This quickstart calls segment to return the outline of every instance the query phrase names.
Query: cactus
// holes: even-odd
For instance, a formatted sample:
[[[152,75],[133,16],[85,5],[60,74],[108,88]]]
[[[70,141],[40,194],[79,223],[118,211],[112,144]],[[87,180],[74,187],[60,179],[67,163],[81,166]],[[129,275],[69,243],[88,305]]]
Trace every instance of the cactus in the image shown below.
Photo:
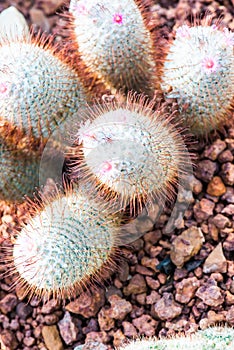
[[[0,200],[4,200],[8,202],[15,201],[19,202],[24,200],[23,195],[32,196],[36,186],[38,186],[38,172],[40,161],[40,157],[35,157],[33,158],[29,155],[22,154],[22,153],[14,148],[8,146],[0,136],[0,168],[2,169],[1,173],[0,184]]]
[[[129,94],[126,102],[120,100],[100,106],[93,107],[82,116],[83,121],[80,125],[76,138],[77,146],[70,151],[71,165],[69,170],[71,179],[76,178],[78,172],[79,181],[86,181],[92,183],[100,189],[102,194],[106,195],[109,199],[113,198],[115,202],[120,204],[120,209],[124,208],[129,204],[135,214],[142,208],[142,204],[150,204],[155,198],[161,202],[172,194],[172,189],[179,176],[183,176],[181,169],[188,161],[183,142],[178,130],[170,124],[172,118],[167,115],[163,106],[154,111],[152,109],[153,102],[149,102],[142,96],[136,96]]]
[[[98,75],[100,79],[105,81],[112,88],[126,92],[131,90],[141,92],[153,96],[157,85],[156,68],[154,57],[153,43],[154,39],[147,26],[146,14],[146,10],[139,1],[129,0],[114,0],[116,1],[104,0],[100,1],[94,0],[87,1],[81,0],[72,0],[70,4],[70,11],[72,15],[71,22],[73,34],[73,41],[77,43],[80,56],[90,72]]]
[[[96,280],[101,280],[105,274],[109,269],[114,267],[114,262],[113,258],[117,251],[117,219],[107,213],[109,210],[80,190],[74,190],[73,193],[68,192],[64,195],[58,192],[57,196],[52,200],[43,200],[43,207],[35,206],[35,215],[30,218],[27,225],[24,226],[17,236],[12,253],[14,266],[11,266],[10,271],[17,272],[19,276],[16,283],[25,288],[30,297],[36,295],[45,299],[49,298],[51,295],[56,298],[73,297],[75,293],[83,288],[88,286]]]
[[[52,45],[51,40],[47,40],[44,36],[35,38],[21,35],[17,38],[9,40],[0,43],[0,121],[5,124],[7,130],[6,134],[9,135],[9,131],[14,130],[16,134],[16,139],[15,144],[20,138],[17,133],[24,134],[29,138],[38,139],[42,140],[47,138],[59,123],[64,119],[75,112],[81,104],[87,102],[87,94],[81,83],[75,70],[68,64],[68,60],[65,56],[65,52],[58,53],[56,47]]]
[[[30,35],[29,33],[29,29],[26,21],[24,17],[21,12],[20,12],[13,6],[11,6],[5,10],[1,12],[0,17],[0,41],[4,41],[5,39],[10,40],[15,37],[19,38],[21,36],[26,37],[24,36]]]
[[[234,96],[234,58],[233,54],[234,34],[226,28],[220,28],[215,25],[209,25],[207,20],[205,25],[199,25],[191,27],[184,25],[177,29],[175,39],[171,45],[164,65],[162,79],[162,88],[167,98],[177,98],[180,110],[180,117],[182,117],[185,125],[196,135],[207,135],[212,129],[217,129],[228,120],[228,113],[233,106]]]
[[[157,340],[156,338],[147,340],[146,339],[138,340],[131,342],[127,345],[120,348],[119,350],[180,350],[178,349],[184,350],[188,349],[197,350],[229,350],[233,349],[234,343],[234,329],[227,327],[211,327],[188,336],[182,336],[174,338],[163,339]]]

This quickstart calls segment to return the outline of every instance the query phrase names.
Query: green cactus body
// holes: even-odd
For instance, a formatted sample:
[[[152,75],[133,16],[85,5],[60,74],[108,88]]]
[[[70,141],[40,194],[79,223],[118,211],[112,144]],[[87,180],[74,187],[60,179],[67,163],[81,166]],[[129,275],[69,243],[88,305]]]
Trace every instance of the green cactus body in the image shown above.
[[[74,39],[77,41],[80,55],[82,59],[90,71],[98,74],[100,79],[106,81],[110,87],[126,92],[132,90],[145,93],[152,97],[154,93],[156,77],[156,68],[153,55],[153,40],[149,31],[146,26],[144,18],[144,9],[133,0],[117,0],[113,1],[107,0],[98,1],[98,0],[81,1],[72,0],[70,4],[70,11],[73,15],[72,24],[74,31]]]
[[[0,117],[1,121],[7,124],[9,129],[16,127],[20,131],[29,137],[42,139],[47,138],[59,123],[68,116],[76,112],[78,107],[87,100],[87,96],[86,92],[82,86],[76,72],[68,65],[62,53],[57,53],[50,42],[45,43],[45,38],[33,39],[27,36],[23,39],[22,34],[19,39],[1,42],[0,47]]]
[[[189,349],[196,350],[232,350],[234,345],[234,329],[227,327],[212,327],[198,332],[194,334],[187,336],[183,336],[172,338],[166,338],[157,340],[156,338],[147,340],[146,339],[138,340],[131,342],[125,346],[118,349],[121,350],[183,350]]]
[[[184,144],[177,130],[170,123],[170,119],[163,110],[163,108],[154,112],[144,99],[139,100],[129,97],[127,102],[111,103],[91,110],[86,115],[87,121],[80,125],[77,136],[77,142],[80,144],[74,152],[78,160],[72,163],[77,166],[71,167],[71,178],[76,171],[80,172],[80,181],[84,179],[98,186],[108,198],[112,198],[124,208],[129,204],[136,210],[141,208],[141,202],[150,204],[155,199],[163,201],[166,196],[170,197],[170,191],[178,176],[182,176],[181,168],[188,160],[185,154]],[[138,208],[134,208],[135,202],[139,204]]]
[[[230,32],[227,28],[220,29],[214,25],[198,26],[191,27],[184,25],[177,29],[175,40],[171,45],[165,61],[162,82],[162,88],[168,98],[177,98],[182,118],[184,119],[184,123],[194,134],[198,135],[207,134],[212,130],[217,128],[228,119],[227,115],[233,106],[234,92],[234,57],[233,53],[234,37],[234,33]]]
[[[39,210],[37,214],[29,220],[28,224],[22,229],[17,238],[13,250],[13,255],[15,268],[20,277],[18,283],[22,286],[26,286],[31,297],[34,294],[47,298],[51,295],[57,298],[68,297],[74,296],[76,291],[89,284],[92,278],[98,279],[99,273],[101,269],[105,270],[105,265],[108,261],[108,270],[112,265],[111,256],[116,245],[116,235],[117,229],[113,217],[108,216],[107,211],[96,201],[87,197],[87,195],[77,191],[46,202],[43,209]]]
[[[24,200],[23,195],[32,196],[36,186],[38,186],[38,172],[40,161],[40,159],[36,157],[33,158],[13,149],[5,144],[4,140],[0,139],[0,166],[1,170],[0,185],[0,200],[10,201],[9,202],[15,201],[19,202]]]

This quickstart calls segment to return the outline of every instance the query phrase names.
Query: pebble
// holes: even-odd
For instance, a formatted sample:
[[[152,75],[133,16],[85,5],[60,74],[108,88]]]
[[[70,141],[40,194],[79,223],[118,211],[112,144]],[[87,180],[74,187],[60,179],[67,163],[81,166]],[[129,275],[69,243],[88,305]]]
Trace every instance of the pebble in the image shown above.
[[[209,255],[205,261],[204,265],[203,266],[203,272],[206,273],[211,273],[215,272],[226,273],[227,271],[227,261],[223,253],[222,244],[223,243],[219,243]]]
[[[139,294],[143,293],[147,291],[147,288],[145,280],[143,276],[139,274],[135,274],[131,279],[128,285],[123,289],[124,295],[128,296],[132,294]]]
[[[216,163],[210,160],[203,160],[199,162],[198,162],[197,166],[195,170],[195,176],[199,179],[203,180],[205,182],[210,182],[216,170]]]
[[[219,176],[216,176],[212,178],[212,179],[209,183],[207,187],[207,193],[212,196],[220,196],[224,194],[226,192],[226,188],[222,180]]]
[[[230,204],[226,206],[221,212],[221,213],[226,214],[232,216],[230,215],[234,215],[234,204]]]
[[[113,334],[114,339],[113,340],[113,345],[115,348],[119,348],[123,343],[126,339],[121,329],[116,330]]]
[[[76,326],[69,312],[67,311],[66,311],[63,318],[58,322],[59,331],[62,338],[67,345],[69,345],[76,341],[78,336],[79,330]]]
[[[198,253],[202,245],[205,240],[203,235],[201,229],[194,226],[191,226],[190,228],[182,232],[180,235],[176,237],[172,243],[170,255],[172,261],[178,268],[182,268],[185,262],[189,260]]]
[[[144,335],[148,337],[154,336],[156,331],[156,328],[158,324],[158,321],[154,320],[150,315],[145,315],[145,314],[137,318],[136,318],[132,321],[133,325],[137,328],[140,334],[140,335]]]
[[[21,302],[17,305],[16,310],[16,312],[19,317],[24,320],[25,320],[32,314],[33,308],[29,305],[22,302]]]
[[[152,315],[155,316],[161,320],[170,320],[180,315],[182,311],[183,307],[174,300],[173,294],[169,293],[164,293],[161,299],[158,300],[152,308]]]
[[[18,345],[18,342],[13,332],[7,329],[3,329],[5,330],[1,331],[0,338],[0,343],[1,347],[0,348],[8,350],[13,350],[17,349]]]
[[[61,6],[64,4],[64,0],[40,0],[40,6],[43,10],[46,15],[50,15],[55,13],[59,8]]]
[[[218,160],[220,163],[233,162],[233,160],[234,158],[232,153],[229,149],[224,151],[219,155]]]
[[[42,306],[41,311],[42,314],[48,314],[52,313],[57,310],[59,309],[60,305],[59,301],[54,299],[51,299]]]
[[[211,221],[216,227],[220,229],[224,229],[226,227],[231,227],[231,221],[225,216],[221,214],[218,214],[212,218]]]
[[[76,314],[79,314],[86,318],[92,317],[96,315],[100,309],[105,303],[105,299],[104,290],[101,289],[97,290],[99,289],[92,291],[88,292],[84,292],[75,300],[69,303],[65,308],[66,310]]]
[[[221,292],[221,289],[217,286],[217,282],[213,280],[208,281],[210,282],[205,283],[197,290],[196,295],[198,297],[207,305],[216,307],[216,306],[220,305],[224,302],[224,298]]]
[[[54,326],[43,326],[42,330],[42,334],[45,344],[48,349],[49,350],[64,350],[64,348],[58,331],[57,326],[53,325]]]
[[[133,338],[137,336],[137,331],[135,327],[134,328],[133,324],[127,321],[123,321],[122,325],[123,327],[123,331],[125,336]]]
[[[219,139],[217,139],[213,144],[207,147],[206,148],[204,152],[203,151],[203,156],[210,159],[211,160],[215,161],[221,152],[225,150],[226,146],[226,143],[223,141]]]
[[[7,294],[4,298],[0,300],[0,311],[4,314],[6,314],[12,311],[16,306],[18,302],[18,300],[15,294],[10,294],[12,293],[8,294]]]
[[[50,24],[48,20],[44,14],[42,10],[35,8],[31,8],[29,12],[31,20],[34,26],[38,27],[39,28],[44,32],[49,32],[50,30]]]
[[[111,313],[110,309],[103,308],[99,311],[98,316],[98,321],[100,328],[101,331],[108,331],[115,327],[115,320],[111,317]]]
[[[211,216],[213,215],[213,211],[215,206],[215,203],[209,199],[203,198],[195,204],[193,208],[194,214],[195,217],[198,223],[200,223],[206,220]]]
[[[123,320],[124,320],[128,313],[130,313],[132,310],[132,304],[124,299],[121,298],[117,295],[113,295],[109,297],[108,301],[109,301],[111,305],[110,310],[110,317],[114,319],[122,321]]]
[[[184,279],[180,282],[175,284],[176,292],[175,296],[175,300],[183,304],[187,304],[194,296],[196,291],[200,285],[200,281],[195,277],[191,277],[191,278]]]
[[[229,203],[234,203],[234,188],[232,187],[227,187],[226,189],[226,193],[220,198],[224,201],[227,201]]]
[[[232,325],[234,325],[234,306],[231,306],[226,315],[226,321]]]
[[[228,291],[225,291],[225,301],[227,305],[234,305],[234,294]]]
[[[35,343],[35,338],[31,337],[25,337],[23,340],[24,345],[27,345],[25,346],[30,347],[34,345]]]
[[[224,163],[221,168],[221,173],[220,173],[223,180],[226,185],[233,186],[234,184],[234,164],[227,162],[228,163]]]

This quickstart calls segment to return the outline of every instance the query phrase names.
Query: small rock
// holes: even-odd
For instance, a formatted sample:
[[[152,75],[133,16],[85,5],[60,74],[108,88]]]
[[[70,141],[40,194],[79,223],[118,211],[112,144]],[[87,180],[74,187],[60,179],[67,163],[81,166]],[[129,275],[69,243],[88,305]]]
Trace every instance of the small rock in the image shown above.
[[[216,170],[216,163],[215,163],[210,160],[204,160],[199,162],[196,169],[195,170],[195,176],[205,182],[210,182]]]
[[[176,284],[176,291],[175,300],[181,303],[186,304],[194,297],[196,291],[200,285],[200,281],[195,277],[190,277],[192,278],[183,279],[181,282],[177,283]]]
[[[234,203],[234,188],[232,187],[228,187],[226,188],[226,192],[221,198],[221,199],[227,201],[229,203]]]
[[[104,305],[105,301],[105,299],[104,290],[100,289],[99,290],[95,290],[91,292],[85,292],[80,295],[77,299],[71,302],[66,306],[66,310],[76,314],[81,314],[83,317],[88,318],[95,316],[103,305]]]
[[[206,273],[218,272],[222,273],[226,273],[227,271],[227,262],[225,257],[223,253],[222,247],[222,243],[219,243],[215,248],[209,255],[205,261],[204,265],[203,266],[203,272]]]
[[[225,150],[226,146],[226,143],[223,141],[219,139],[217,139],[213,144],[207,147],[206,148],[203,154],[204,157],[208,158],[213,161],[216,160],[220,153]]]
[[[1,332],[0,337],[0,341],[1,349],[13,350],[17,349],[18,345],[18,342],[13,332],[9,330],[5,329],[2,331]]]
[[[216,176],[212,178],[212,179],[209,183],[207,189],[207,193],[211,196],[220,196],[224,194],[226,192],[226,188],[222,180],[219,176]]]
[[[29,305],[22,302],[21,302],[17,305],[16,310],[16,312],[18,316],[22,319],[26,320],[28,316],[29,317],[32,314],[33,308]]]
[[[203,188],[202,182],[193,176],[192,183],[192,189],[193,193],[197,195],[202,192],[202,188]]]
[[[107,309],[103,308],[99,311],[98,316],[98,321],[100,328],[101,331],[108,331],[115,327],[115,322],[113,318],[111,317],[110,312],[111,314],[110,309]]]
[[[69,312],[67,311],[66,310],[64,317],[58,323],[58,325],[60,332],[62,338],[67,345],[69,345],[76,341],[78,336],[79,330],[76,326]]]
[[[59,8],[61,6],[64,4],[64,0],[40,0],[40,6],[43,10],[46,15],[51,15],[55,13]]]
[[[64,348],[57,328],[54,324],[53,326],[43,326],[42,330],[42,334],[45,344],[48,349],[49,350],[64,350]]]
[[[234,306],[231,306],[231,307],[228,311],[226,315],[226,321],[231,324],[234,325]]]
[[[4,314],[6,314],[12,311],[16,306],[18,302],[16,295],[12,294],[7,294],[0,302],[0,311]]]
[[[217,282],[213,280],[210,281],[203,285],[197,290],[196,295],[198,297],[207,305],[216,307],[216,306],[220,305],[224,302],[224,298],[222,294],[221,293],[221,289],[217,286]]]
[[[198,253],[202,245],[205,240],[203,235],[200,229],[194,226],[191,226],[190,228],[184,231],[177,237],[176,237],[172,243],[170,255],[172,261],[178,268],[182,268],[185,262]]]
[[[221,212],[221,213],[226,214],[232,216],[230,215],[234,215],[234,204],[230,204],[226,206]]]
[[[25,346],[30,347],[34,345],[35,343],[35,339],[32,337],[25,337],[23,340],[24,345],[27,345]]]
[[[135,294],[139,294],[143,293],[147,291],[147,288],[145,280],[143,276],[139,274],[135,274],[131,279],[128,285],[123,289],[124,295],[129,296],[127,295]]]
[[[118,346],[118,349],[120,345],[121,346],[126,339],[121,329],[118,329],[114,332],[113,337],[114,335],[113,344],[116,349]]]
[[[31,20],[32,23],[38,27],[44,32],[49,32],[50,30],[50,24],[48,20],[42,10],[35,8],[31,8],[29,11],[30,16]]]
[[[218,214],[212,218],[211,221],[216,227],[220,229],[224,229],[226,227],[231,227],[231,221],[225,216],[221,214]]]
[[[138,318],[133,319],[132,323],[139,331],[140,335],[144,335],[148,337],[151,337],[155,335],[156,328],[158,324],[158,322],[153,319],[150,315],[143,315]]]
[[[119,320],[123,320],[127,315],[129,313],[132,311],[132,306],[130,302],[125,300],[125,299],[120,298],[118,295],[113,295],[109,297],[108,301],[109,301],[111,305],[110,312],[110,316],[114,319]]]
[[[234,305],[234,294],[228,291],[226,291],[225,294],[225,300],[227,305]]]
[[[137,332],[135,326],[134,328],[133,324],[127,321],[122,322],[123,330],[125,336],[133,338],[137,336]]]
[[[215,206],[215,203],[205,198],[202,199],[193,206],[194,215],[198,223],[202,223],[201,222],[206,220],[211,216],[213,215],[213,211]]]
[[[229,233],[223,244],[223,248],[225,251],[232,252],[234,251],[234,233]]]
[[[234,184],[234,164],[233,164],[229,162],[228,163],[224,163],[221,168],[221,176],[223,180],[226,185],[233,186]]]
[[[220,163],[232,162],[234,158],[231,151],[229,149],[224,151],[219,155],[218,159]]]
[[[42,306],[41,311],[42,314],[48,314],[52,313],[57,310],[58,310],[60,306],[60,302],[59,304],[58,300],[52,299],[50,300]]]
[[[106,333],[108,332],[102,331],[98,331],[100,332],[91,332],[86,335],[86,338],[85,342],[86,344],[90,342],[95,342],[102,343],[106,344],[110,339],[110,336]]]
[[[164,293],[162,298],[157,301],[153,306],[152,311],[153,316],[155,316],[161,320],[170,320],[180,315],[182,311],[183,307],[177,303],[175,301],[172,294],[170,293]]]

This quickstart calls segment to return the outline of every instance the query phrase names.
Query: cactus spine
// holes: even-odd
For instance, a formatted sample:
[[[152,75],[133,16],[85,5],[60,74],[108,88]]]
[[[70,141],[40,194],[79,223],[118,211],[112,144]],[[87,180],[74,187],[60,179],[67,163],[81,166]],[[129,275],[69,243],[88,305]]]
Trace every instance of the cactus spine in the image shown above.
[[[19,274],[17,283],[23,287],[25,287],[30,297],[35,294],[40,297],[47,298],[51,295],[56,298],[61,298],[74,296],[77,291],[90,284],[96,279],[103,277],[105,271],[113,267],[113,262],[112,258],[115,254],[115,248],[117,245],[117,234],[116,220],[113,216],[109,215],[107,209],[91,198],[85,193],[76,190],[71,193],[64,195],[59,194],[54,200],[44,201],[44,207],[36,210],[37,212],[22,229],[18,235],[13,250],[13,264],[12,269]]]
[[[162,88],[165,92],[165,96],[171,98],[177,98],[184,124],[189,127],[194,134],[198,135],[208,134],[211,130],[216,129],[228,120],[227,114],[233,106],[234,94],[234,58],[233,54],[234,34],[227,29],[207,24],[191,27],[184,25],[177,29],[175,39],[171,45],[165,61],[162,79]]]
[[[89,72],[97,73],[100,79],[105,81],[112,88],[126,92],[130,90],[141,92],[153,97],[156,85],[156,68],[153,51],[153,39],[151,34],[147,27],[146,21],[145,10],[142,4],[138,6],[138,1],[130,0],[114,0],[116,1],[104,0],[100,1],[94,0],[86,1],[80,0],[72,0],[70,4],[70,11],[73,16],[71,20],[74,34],[73,40],[77,42],[80,55],[87,67]]]

